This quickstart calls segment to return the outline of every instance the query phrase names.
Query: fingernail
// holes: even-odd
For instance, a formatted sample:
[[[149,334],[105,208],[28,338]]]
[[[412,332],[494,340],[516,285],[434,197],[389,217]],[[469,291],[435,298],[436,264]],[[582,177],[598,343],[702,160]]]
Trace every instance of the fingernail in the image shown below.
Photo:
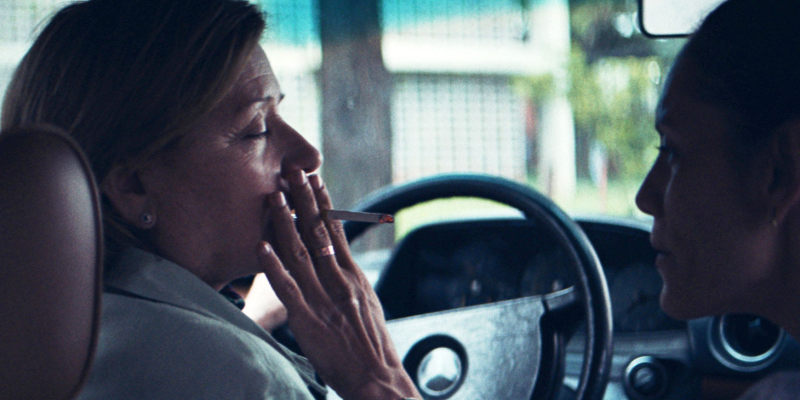
[[[317,190],[321,190],[324,186],[324,184],[321,177],[317,174],[313,174],[308,176],[309,181],[314,189]]]
[[[306,173],[302,170],[298,170],[297,172],[293,172],[291,176],[290,177],[290,183],[296,186],[300,186],[306,184],[308,181]]]
[[[273,207],[277,207],[277,208],[286,206],[287,204],[285,196],[283,192],[278,191],[278,192],[273,193],[270,197],[270,205]]]
[[[262,241],[259,246],[259,250],[262,255],[269,255],[272,251],[271,246],[266,241]]]

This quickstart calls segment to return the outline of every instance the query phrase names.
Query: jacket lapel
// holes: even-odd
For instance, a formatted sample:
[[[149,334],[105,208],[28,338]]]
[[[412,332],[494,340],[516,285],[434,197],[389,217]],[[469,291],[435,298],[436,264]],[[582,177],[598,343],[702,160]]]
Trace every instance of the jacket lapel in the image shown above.
[[[308,361],[280,344],[267,332],[259,326],[219,293],[189,271],[168,260],[136,248],[130,247],[122,251],[113,266],[106,271],[104,277],[104,286],[116,292],[121,292],[193,311],[208,317],[226,321],[260,338],[293,363],[304,381],[312,390],[324,395],[328,390],[316,381],[313,368]]]

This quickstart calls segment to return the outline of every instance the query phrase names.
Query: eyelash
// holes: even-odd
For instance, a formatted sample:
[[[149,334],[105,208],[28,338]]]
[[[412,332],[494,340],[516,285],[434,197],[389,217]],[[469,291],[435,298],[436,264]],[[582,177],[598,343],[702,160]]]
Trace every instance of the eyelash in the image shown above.
[[[267,130],[258,133],[254,133],[248,134],[243,137],[246,139],[258,139],[267,137],[270,133],[270,129],[265,129]]]
[[[259,123],[259,125],[263,126],[264,130],[260,132],[246,134],[242,136],[244,139],[251,140],[256,140],[264,138],[266,139],[271,135],[272,131],[271,127],[275,127],[275,118],[281,118],[275,114],[270,114],[266,116],[262,116],[258,117],[259,119],[263,118],[262,122]],[[260,124],[263,123],[263,125]]]
[[[655,147],[659,152],[659,154],[665,154],[668,158],[668,160],[672,160],[677,155],[675,151],[672,147],[664,145],[659,145]]]

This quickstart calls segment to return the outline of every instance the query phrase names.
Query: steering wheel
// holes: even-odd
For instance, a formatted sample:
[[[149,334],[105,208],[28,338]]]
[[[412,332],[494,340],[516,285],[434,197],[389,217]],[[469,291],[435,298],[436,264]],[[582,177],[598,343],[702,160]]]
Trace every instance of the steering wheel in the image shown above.
[[[420,376],[434,376],[431,387],[419,389],[429,399],[490,398],[504,399],[551,398],[563,379],[563,343],[559,342],[564,332],[557,332],[559,324],[551,321],[563,320],[567,312],[581,305],[586,323],[586,335],[581,375],[574,397],[580,400],[602,400],[608,380],[612,356],[612,323],[610,299],[606,282],[599,260],[587,237],[572,219],[549,199],[529,187],[498,177],[470,174],[446,174],[423,179],[385,189],[370,196],[354,207],[356,211],[390,213],[430,200],[453,197],[476,197],[496,201],[520,210],[527,219],[534,221],[564,249],[577,277],[577,286],[543,296],[534,296],[387,321],[387,327],[411,377],[420,386]],[[344,225],[348,240],[353,241],[372,224],[348,221]],[[431,365],[439,365],[440,371],[429,372]]]

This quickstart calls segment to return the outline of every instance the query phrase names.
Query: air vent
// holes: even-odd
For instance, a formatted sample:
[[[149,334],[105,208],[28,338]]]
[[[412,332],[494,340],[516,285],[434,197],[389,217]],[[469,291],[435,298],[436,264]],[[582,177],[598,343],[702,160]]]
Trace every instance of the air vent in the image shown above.
[[[728,314],[714,319],[709,337],[711,349],[717,359],[724,365],[737,371],[746,372],[758,371],[770,365],[779,354],[779,350],[784,342],[785,333],[782,329],[773,323],[761,317],[745,314]]]

